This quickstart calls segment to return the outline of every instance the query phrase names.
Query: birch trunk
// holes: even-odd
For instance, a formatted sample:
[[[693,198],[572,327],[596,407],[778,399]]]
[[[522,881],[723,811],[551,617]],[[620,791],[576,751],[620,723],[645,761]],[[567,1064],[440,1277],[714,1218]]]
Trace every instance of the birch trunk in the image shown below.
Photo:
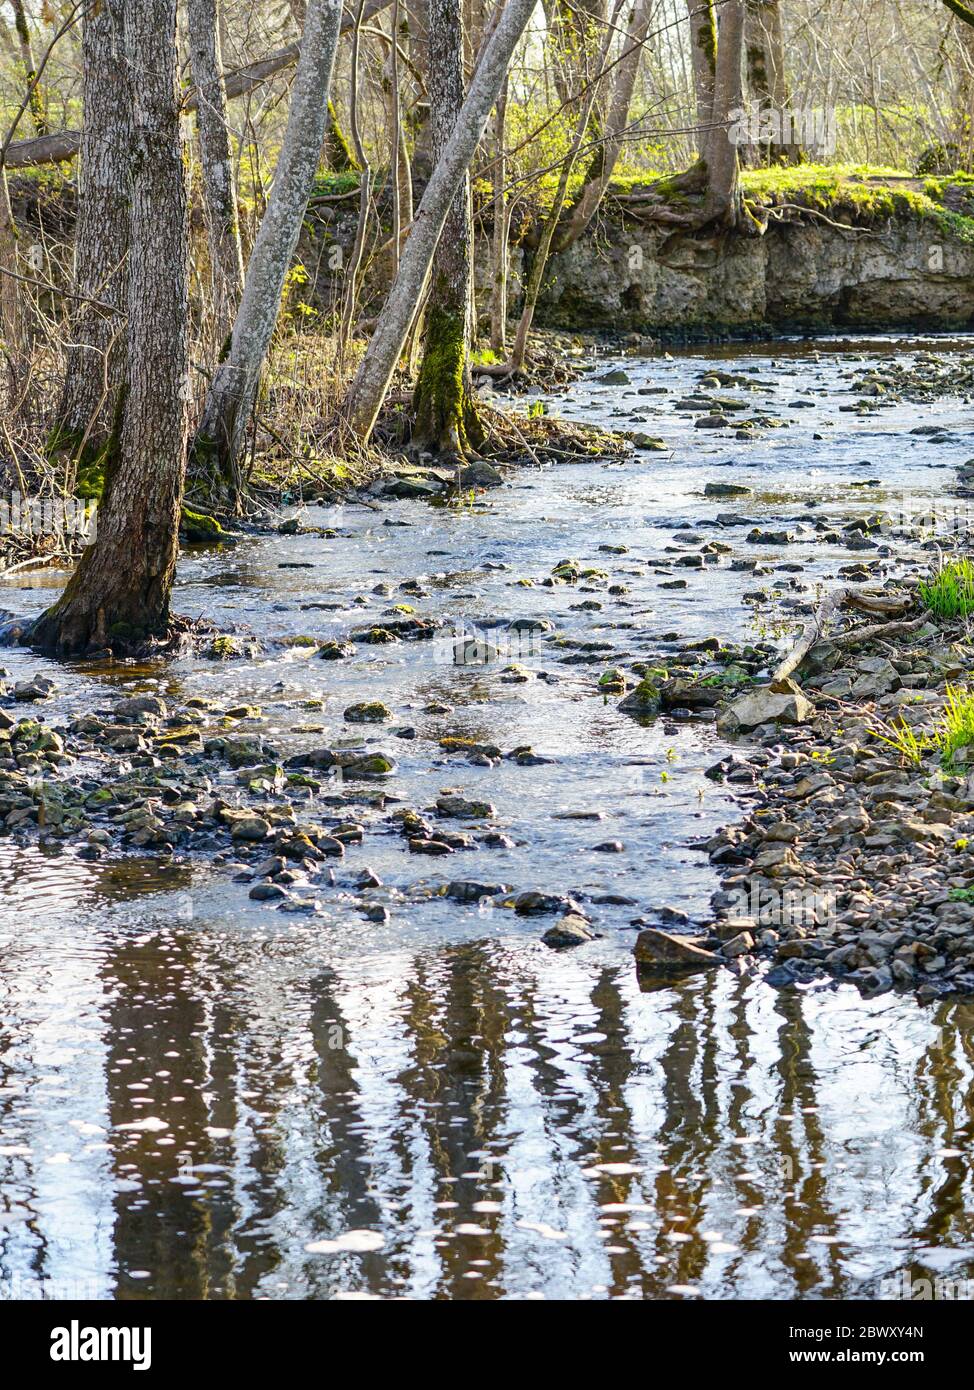
[[[129,279],[128,380],[119,454],[107,470],[96,539],[86,551],[60,599],[37,621],[31,639],[37,646],[64,655],[110,646],[124,651],[168,632],[185,461],[188,385],[188,232],[184,168],[181,149],[175,0],[126,0],[126,55],[132,77],[135,158],[131,209],[131,261]]]
[[[228,355],[220,365],[211,384],[193,446],[194,462],[204,467],[214,492],[238,499],[243,486],[238,465],[240,445],[278,317],[284,283],[297,242],[321,154],[327,120],[330,85],[341,20],[341,0],[308,0],[306,19],[286,130],[269,200],[248,265],[239,313],[234,325]]]
[[[218,349],[224,344],[230,332],[243,289],[244,273],[222,62],[218,0],[188,0],[187,12],[191,70],[197,93],[197,124],[212,280],[214,342]]]
[[[70,331],[64,381],[53,440],[56,446],[68,445],[77,455],[95,456],[109,445],[124,377],[125,323],[128,290],[132,141],[131,91],[124,52],[126,0],[104,0],[85,15],[82,45],[84,127],[82,136],[80,203],[75,245],[75,293],[86,298]]]
[[[473,267],[472,260],[472,220],[469,173],[465,170],[446,216],[433,272],[426,316],[422,361],[414,397],[414,442],[437,453],[461,459],[484,442],[469,367]],[[464,100],[462,0],[429,0],[429,79],[433,160],[439,162],[457,123]]]
[[[538,0],[509,0],[484,51],[453,132],[423,194],[400,263],[399,271],[378,321],[366,353],[344,403],[341,413],[350,430],[364,442],[370,435],[404,345],[436,250],[447,213],[472,159],[502,85],[514,51]]]
[[[649,27],[654,0],[636,0],[624,41],[624,55],[618,63],[605,129],[605,138],[590,162],[581,188],[562,227],[556,235],[556,249],[560,252],[575,242],[588,228],[605,195],[623,147],[636,80]]]
[[[731,138],[731,113],[740,110],[742,101],[742,62],[744,15],[744,0],[723,0],[720,24],[714,87],[713,130],[709,146],[707,195],[705,202],[705,220],[734,227],[742,221],[743,205],[740,185],[738,147]]]

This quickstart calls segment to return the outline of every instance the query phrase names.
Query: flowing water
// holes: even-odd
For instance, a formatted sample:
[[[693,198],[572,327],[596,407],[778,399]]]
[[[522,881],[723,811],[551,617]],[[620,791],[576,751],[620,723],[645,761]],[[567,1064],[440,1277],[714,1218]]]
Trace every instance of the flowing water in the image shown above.
[[[662,436],[672,452],[515,473],[510,485],[469,508],[433,508],[421,501],[308,509],[305,520],[335,529],[335,537],[271,535],[183,555],[177,610],[250,628],[264,643],[255,659],[219,665],[196,658],[148,668],[92,663],[57,669],[16,648],[3,653],[10,678],[44,669],[60,688],[40,712],[56,723],[126,690],[258,704],[285,753],[347,734],[341,713],[352,701],[381,698],[415,738],[368,735],[399,759],[391,792],[421,808],[447,785],[496,804],[498,828],[516,843],[427,861],[378,820],[344,862],[317,915],[294,917],[257,903],[219,866],[126,856],[89,863],[55,847],[0,846],[0,1295],[160,1298],[864,1297],[886,1292],[901,1272],[947,1278],[974,1276],[973,1004],[887,995],[870,1002],[834,981],[786,991],[723,970],[669,983],[636,978],[633,918],[667,905],[704,919],[717,876],[693,843],[739,814],[732,792],[702,774],[727,748],[706,720],[632,720],[594,688],[603,669],[711,635],[737,641],[774,635],[790,607],[859,556],[817,540],[812,521],[942,496],[969,450],[971,408],[960,399],[843,414],[853,373],[942,344],[822,343],[710,349],[623,361],[631,386],[580,381],[553,409]],[[308,661],[286,636],[336,637],[399,600],[494,638],[515,618],[549,618],[574,646],[515,652],[533,678],[510,684],[497,668],[454,667],[436,642],[359,648],[350,662]],[[431,891],[453,877],[572,893],[584,899],[601,937],[573,951],[552,952],[539,939],[549,920],[452,903]],[[672,406],[714,366],[750,377],[749,402],[792,424],[747,442],[700,429]],[[747,603],[756,576],[727,565],[667,570],[658,565],[717,537],[768,563],[770,603]],[[436,744],[447,733],[533,749],[550,762],[480,768],[446,761]],[[39,612],[64,576],[34,572],[8,579],[0,604],[18,615]],[[522,587],[570,555],[609,571],[611,584]],[[381,877],[390,920],[370,923],[353,906],[352,880],[365,864]],[[796,532],[789,548],[747,546],[744,528],[714,529],[718,512]],[[748,499],[703,498],[708,480],[752,487]],[[620,854],[594,851],[607,838],[624,842]],[[937,443],[910,429],[942,425]],[[422,597],[397,588],[419,578]]]

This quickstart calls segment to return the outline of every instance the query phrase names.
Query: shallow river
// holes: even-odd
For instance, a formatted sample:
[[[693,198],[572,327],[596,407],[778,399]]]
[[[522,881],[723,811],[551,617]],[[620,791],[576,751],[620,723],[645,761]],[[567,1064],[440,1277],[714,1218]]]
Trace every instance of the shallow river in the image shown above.
[[[633,721],[594,688],[602,670],[697,637],[775,638],[789,606],[859,555],[818,542],[810,522],[941,495],[970,450],[971,406],[958,399],[851,414],[850,377],[870,364],[942,345],[820,342],[617,359],[631,385],[578,384],[553,407],[572,417],[645,430],[673,447],[624,462],[525,470],[474,508],[440,510],[420,501],[308,509],[303,519],[335,529],[336,538],[274,535],[183,555],[176,609],[251,629],[265,644],[253,661],[55,668],[18,649],[2,653],[9,677],[45,670],[60,688],[40,712],[55,724],[124,689],[259,704],[285,752],[344,734],[344,707],[379,697],[415,738],[365,731],[400,761],[390,792],[421,808],[446,786],[492,801],[513,847],[458,852],[445,862],[408,854],[400,835],[372,833],[351,850],[313,917],[278,913],[217,868],[132,858],[89,863],[53,849],[0,849],[0,1297],[320,1298],[341,1296],[785,1298],[887,1295],[903,1271],[932,1278],[974,1277],[974,1002],[921,1006],[893,994],[865,1003],[854,988],[829,983],[784,991],[723,971],[641,988],[632,960],[633,918],[667,905],[704,919],[717,877],[693,842],[738,814],[732,793],[702,775],[726,748],[707,721]],[[544,644],[512,654],[534,677],[521,683],[444,661],[442,643],[360,647],[350,662],[309,661],[282,636],[337,637],[398,601],[496,637],[513,618],[550,618],[569,640],[602,643],[595,651]],[[574,951],[553,952],[539,941],[548,920],[421,897],[452,877],[571,892],[584,899],[602,937]],[[700,428],[673,406],[713,366],[753,378],[748,403],[792,424],[747,441]],[[755,575],[721,565],[667,570],[658,565],[717,537],[768,563],[771,604],[747,604]],[[533,749],[551,762],[482,768],[446,762],[436,744],[447,733]],[[64,576],[31,572],[0,586],[0,607],[22,615],[40,611]],[[609,571],[609,584],[520,587],[571,555]],[[380,876],[391,919],[372,923],[351,907],[352,880],[366,864]],[[788,549],[746,546],[743,528],[714,529],[718,512],[797,532]],[[703,498],[712,480],[752,487],[746,500]],[[415,598],[397,586],[417,577],[426,594]],[[607,838],[624,842],[621,854],[594,851]],[[938,443],[910,429],[942,424]]]

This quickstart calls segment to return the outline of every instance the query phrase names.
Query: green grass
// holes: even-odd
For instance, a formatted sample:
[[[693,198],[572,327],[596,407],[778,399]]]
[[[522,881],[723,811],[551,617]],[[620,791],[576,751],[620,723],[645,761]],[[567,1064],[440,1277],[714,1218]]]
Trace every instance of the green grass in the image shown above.
[[[872,730],[874,735],[899,753],[903,763],[915,767],[921,766],[925,755],[936,742],[927,735],[919,734],[906,724],[883,723]]]
[[[937,738],[941,751],[941,765],[946,772],[953,769],[957,753],[962,749],[974,744],[974,692],[963,687],[956,687],[948,684],[946,688],[947,700]]]
[[[974,611],[974,562],[967,559],[948,562],[939,569],[929,582],[920,583],[918,591],[921,600],[936,616],[946,619],[965,617]]]

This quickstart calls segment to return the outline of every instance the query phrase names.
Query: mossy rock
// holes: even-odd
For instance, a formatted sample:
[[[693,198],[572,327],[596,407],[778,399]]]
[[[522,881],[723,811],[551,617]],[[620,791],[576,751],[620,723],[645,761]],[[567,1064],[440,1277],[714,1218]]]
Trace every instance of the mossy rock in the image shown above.
[[[234,636],[225,634],[215,637],[203,653],[205,659],[214,660],[227,660],[244,657],[248,654],[246,644]]]
[[[191,543],[211,543],[230,539],[228,534],[217,519],[205,513],[199,512],[185,505],[181,509],[180,526],[180,533],[183,539]]]
[[[648,670],[634,690],[621,701],[618,707],[621,711],[638,714],[657,714],[661,705],[661,685],[668,677],[668,673],[664,668],[654,667]]]
[[[385,704],[379,701],[369,701],[352,704],[343,711],[345,720],[352,723],[379,723],[392,718],[392,713]]]

